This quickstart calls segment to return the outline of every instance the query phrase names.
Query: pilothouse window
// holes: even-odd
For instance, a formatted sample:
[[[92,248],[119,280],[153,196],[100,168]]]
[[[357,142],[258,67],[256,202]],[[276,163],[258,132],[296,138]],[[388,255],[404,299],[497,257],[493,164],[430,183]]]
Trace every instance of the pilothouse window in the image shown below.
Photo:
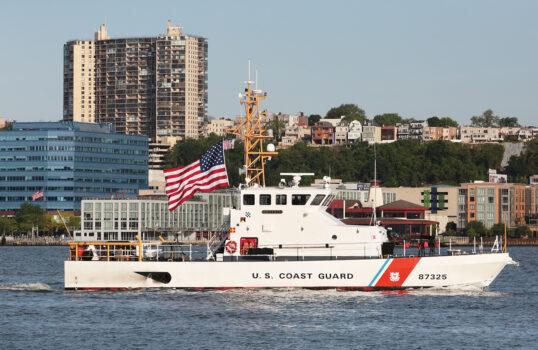
[[[332,201],[335,197],[335,195],[328,195],[326,199],[324,200],[322,205],[325,206],[329,206]]]
[[[293,195],[292,196],[292,205],[305,205],[310,197],[310,195],[308,194],[295,194]]]
[[[259,200],[259,204],[262,205],[271,205],[271,195],[265,194],[261,194]]]
[[[317,194],[319,195],[316,195],[310,204],[311,205],[320,205],[325,197],[325,195],[321,194]]]
[[[255,196],[252,194],[246,194],[244,195],[243,196],[243,205],[254,205],[255,203]]]
[[[283,194],[279,195],[278,193],[276,196],[276,204],[279,205],[286,205],[287,203],[287,195]]]

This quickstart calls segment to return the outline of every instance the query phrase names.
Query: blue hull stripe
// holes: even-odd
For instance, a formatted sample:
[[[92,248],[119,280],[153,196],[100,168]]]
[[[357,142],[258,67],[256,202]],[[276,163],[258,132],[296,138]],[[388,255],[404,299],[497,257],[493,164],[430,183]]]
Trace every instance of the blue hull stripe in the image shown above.
[[[371,287],[385,268],[388,263],[391,259],[392,258],[387,258],[372,280],[371,281],[368,286]]]

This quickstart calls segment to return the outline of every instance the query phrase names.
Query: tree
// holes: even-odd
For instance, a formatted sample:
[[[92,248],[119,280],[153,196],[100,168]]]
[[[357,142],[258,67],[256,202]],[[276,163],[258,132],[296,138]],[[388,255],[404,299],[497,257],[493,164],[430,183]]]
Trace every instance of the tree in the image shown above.
[[[491,109],[487,109],[487,110],[483,112],[481,116],[475,116],[471,117],[471,120],[472,126],[483,127],[493,127],[498,125],[499,123],[499,117],[494,115],[494,113]]]
[[[481,221],[471,221],[467,223],[465,230],[466,234],[470,237],[475,237],[484,236],[486,233],[486,229],[484,225]]]
[[[535,138],[527,143],[526,147],[522,153],[518,156],[512,156],[509,160],[508,165],[506,168],[507,174],[509,175],[510,181],[515,182],[519,182],[526,183],[530,175],[538,174],[538,138]]]
[[[499,119],[498,124],[501,127],[519,127],[520,125],[517,117],[504,117]]]
[[[525,225],[522,225],[515,228],[515,229],[510,231],[510,236],[513,238],[525,238],[531,235],[533,233],[532,232],[529,227]]]
[[[493,225],[490,230],[490,234],[493,236],[500,236],[504,235],[505,228],[505,224],[503,223],[499,223]]]
[[[0,234],[4,235],[9,234],[13,234],[17,229],[17,224],[14,219],[10,217],[0,216]]]
[[[440,118],[436,116],[427,119],[428,126],[433,127],[457,127],[459,126],[458,122],[453,119],[449,117],[444,117]]]
[[[326,118],[331,119],[338,119],[344,115],[344,121],[349,122],[355,120],[359,120],[363,125],[366,119],[365,111],[359,107],[355,104],[343,104],[339,106],[331,108],[326,114]]]
[[[15,220],[20,230],[24,232],[30,232],[33,227],[44,228],[45,224],[45,214],[43,210],[40,206],[28,203],[23,203],[20,208],[15,215]]]
[[[451,221],[446,224],[445,230],[448,235],[450,235],[450,233],[458,231],[457,230],[457,224],[455,222]]]
[[[315,125],[322,117],[320,115],[316,114],[313,114],[308,117],[308,125],[311,126]]]
[[[383,113],[385,114],[377,115],[374,118],[374,123],[379,126],[388,125],[394,125],[398,124],[402,122],[402,118],[396,113]]]

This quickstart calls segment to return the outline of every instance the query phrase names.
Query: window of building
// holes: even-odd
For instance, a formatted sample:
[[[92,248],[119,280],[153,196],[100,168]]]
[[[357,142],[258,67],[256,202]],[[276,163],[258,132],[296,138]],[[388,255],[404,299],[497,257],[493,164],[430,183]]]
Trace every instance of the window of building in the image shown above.
[[[305,205],[310,197],[310,195],[308,194],[295,194],[293,195],[292,196],[292,205]]]
[[[271,205],[271,195],[267,194],[260,194],[259,199],[259,204],[262,205]]]
[[[254,205],[255,203],[255,196],[252,194],[246,194],[244,195],[243,196],[243,205]]]
[[[323,194],[320,194],[316,195],[310,204],[311,205],[320,205],[325,197],[325,195]]]

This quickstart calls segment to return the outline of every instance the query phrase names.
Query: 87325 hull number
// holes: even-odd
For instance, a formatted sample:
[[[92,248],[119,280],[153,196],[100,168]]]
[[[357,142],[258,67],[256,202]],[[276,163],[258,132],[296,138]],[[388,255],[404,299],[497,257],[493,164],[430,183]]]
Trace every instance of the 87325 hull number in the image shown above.
[[[419,274],[418,277],[419,280],[446,280],[447,278],[447,274]]]

